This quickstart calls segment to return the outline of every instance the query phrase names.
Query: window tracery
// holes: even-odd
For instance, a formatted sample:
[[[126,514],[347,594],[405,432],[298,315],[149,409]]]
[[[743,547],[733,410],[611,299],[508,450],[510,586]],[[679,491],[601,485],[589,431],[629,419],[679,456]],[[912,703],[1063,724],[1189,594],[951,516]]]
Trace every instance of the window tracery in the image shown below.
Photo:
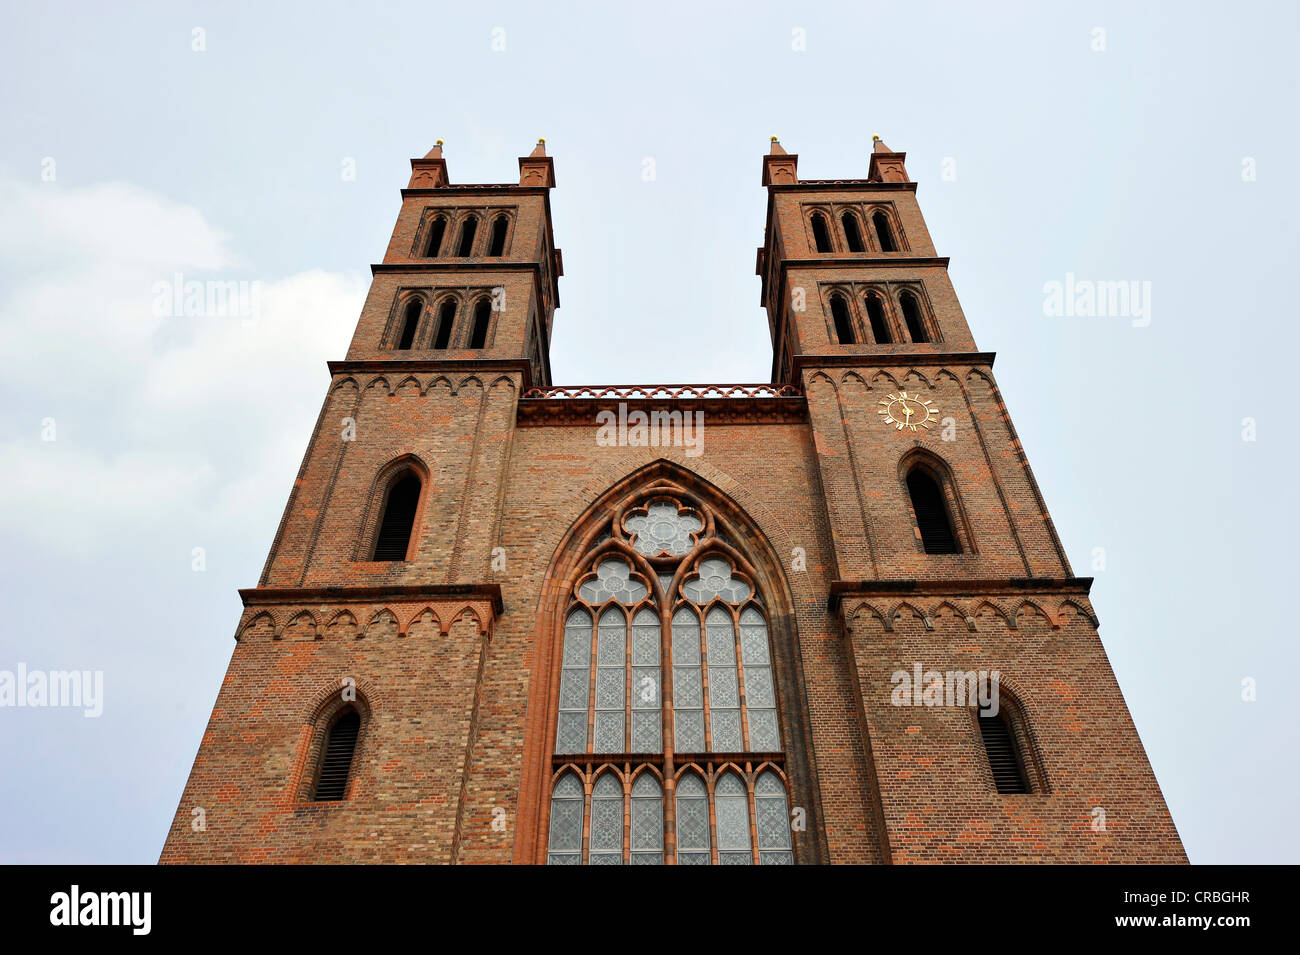
[[[560,651],[547,859],[553,864],[791,864],[793,860],[779,710],[767,614],[754,574],[725,537],[717,517],[695,501],[649,492],[616,514],[608,534],[601,533],[575,582],[564,618]]]

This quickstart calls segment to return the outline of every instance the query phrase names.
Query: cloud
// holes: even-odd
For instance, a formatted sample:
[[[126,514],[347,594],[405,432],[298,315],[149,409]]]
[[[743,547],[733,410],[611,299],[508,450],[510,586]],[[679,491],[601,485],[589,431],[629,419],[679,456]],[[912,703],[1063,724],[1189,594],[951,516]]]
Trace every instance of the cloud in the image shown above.
[[[325,360],[343,356],[365,295],[364,278],[315,270],[284,277],[261,278],[245,272],[227,237],[199,211],[121,183],[75,189],[0,180],[0,200],[15,213],[0,242],[0,268],[9,276],[0,295],[0,351],[12,358],[0,389],[12,414],[0,432],[0,529],[39,538],[47,549],[86,553],[131,530],[189,525],[198,533],[219,534],[278,516],[328,384]],[[155,307],[159,283],[175,283],[177,275],[211,289],[233,280],[257,291],[255,316],[187,315]],[[53,418],[55,441],[42,440],[42,422]]]

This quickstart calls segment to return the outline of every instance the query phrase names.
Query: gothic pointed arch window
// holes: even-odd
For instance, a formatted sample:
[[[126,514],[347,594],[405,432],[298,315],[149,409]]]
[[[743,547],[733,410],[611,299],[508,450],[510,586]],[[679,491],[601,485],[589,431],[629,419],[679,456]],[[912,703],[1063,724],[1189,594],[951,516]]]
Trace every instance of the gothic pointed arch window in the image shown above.
[[[1022,794],[1030,792],[1028,780],[1022,764],[1022,758],[1005,710],[993,712],[985,710],[979,712],[977,717],[981,738],[996,791],[1000,794]]]
[[[826,218],[821,212],[814,212],[811,216],[811,224],[816,252],[821,253],[829,253],[833,250]]]
[[[408,467],[393,476],[387,486],[377,530],[371,559],[375,561],[403,561],[407,559],[422,488],[422,481],[416,471]]]
[[[864,252],[864,246],[857,218],[853,213],[846,211],[841,215],[841,221],[845,236],[847,247],[850,252]]]
[[[503,213],[496,216],[493,222],[488,255],[494,257],[498,257],[505,254],[507,236],[509,227],[509,217]]]
[[[547,860],[553,864],[788,864],[794,861],[780,711],[769,628],[770,602],[759,589],[757,572],[731,542],[739,538],[711,508],[679,488],[654,487],[630,495],[582,559],[562,618],[557,650]]]
[[[995,706],[978,706],[972,711],[986,759],[993,789],[1001,795],[1042,794],[1050,791],[1042,765],[1038,758],[1031,728],[1022,703],[1006,686],[999,682],[995,686]]]
[[[434,334],[433,347],[439,350],[446,349],[450,344],[457,308],[457,304],[454,298],[448,297],[442,303],[438,311],[437,326]]]
[[[894,252],[898,249],[890,223],[888,215],[881,209],[877,209],[872,216],[872,223],[875,230],[881,252]]]
[[[396,346],[400,350],[408,350],[413,347],[420,319],[423,309],[423,301],[417,296],[413,296],[404,308],[400,334]]]
[[[482,297],[475,306],[468,347],[472,349],[480,349],[486,347],[491,317],[491,300]]]
[[[320,802],[342,801],[346,795],[357,741],[361,726],[361,717],[355,708],[348,706],[335,715],[325,737],[313,793],[313,801]]]
[[[447,217],[438,214],[433,220],[430,226],[428,241],[426,245],[425,258],[435,258],[440,254],[447,227]]]
[[[921,307],[915,294],[909,290],[903,290],[899,296],[899,301],[908,333],[912,341],[918,343],[925,343],[929,341],[930,337],[926,329]]]
[[[883,301],[879,293],[870,290],[864,297],[864,303],[873,337],[877,344],[888,344],[892,342]]]
[[[477,216],[470,215],[462,223],[456,253],[458,257],[467,257],[472,254],[478,222]]]
[[[836,338],[839,344],[850,345],[855,343],[852,320],[847,303],[843,296],[838,294],[831,294],[830,299],[830,306]]]
[[[906,483],[923,549],[926,554],[952,554],[960,552],[952,518],[945,497],[942,484],[927,468],[913,467],[907,474]]]

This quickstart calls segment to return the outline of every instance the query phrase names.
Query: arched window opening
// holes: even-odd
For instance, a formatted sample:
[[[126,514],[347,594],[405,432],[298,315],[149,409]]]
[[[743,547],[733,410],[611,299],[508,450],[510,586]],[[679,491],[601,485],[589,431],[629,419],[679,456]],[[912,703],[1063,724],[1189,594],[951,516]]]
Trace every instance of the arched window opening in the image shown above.
[[[631,751],[644,753],[662,751],[662,721],[660,695],[661,677],[660,659],[661,654],[659,617],[651,610],[643,607],[633,619],[631,655],[632,670],[631,723]]]
[[[418,298],[413,298],[405,308],[401,332],[397,346],[398,350],[406,350],[412,348],[422,310],[422,301]]]
[[[559,712],[555,751],[559,753],[581,753],[586,752],[588,699],[589,693],[592,617],[585,609],[575,608],[567,619],[564,634]]]
[[[925,329],[920,306],[915,296],[912,292],[904,290],[900,295],[900,303],[908,332],[913,342],[924,343],[930,341]]]
[[[841,218],[848,250],[852,252],[864,252],[864,247],[856,216],[849,212],[844,212]]]
[[[460,237],[457,249],[457,256],[464,257],[471,255],[478,221],[476,217],[470,215],[461,226]]]
[[[644,772],[634,781],[631,792],[630,835],[630,860],[632,864],[662,865],[664,861],[664,818],[662,790],[656,777],[651,772]]]
[[[739,777],[729,772],[722,776],[715,788],[715,808],[717,823],[717,839],[720,865],[752,865],[752,853],[750,839],[750,817],[746,787]]]
[[[548,864],[581,865],[582,836],[584,809],[584,797],[583,784],[574,773],[570,772],[560,778],[555,785],[552,794],[548,835]]]
[[[592,792],[590,830],[589,863],[595,865],[621,865],[623,861],[623,838],[624,804],[622,784],[613,772],[606,772],[598,778]]]
[[[821,213],[812,213],[811,222],[815,243],[816,251],[820,253],[828,253],[833,251],[826,219]]]
[[[750,751],[767,752],[779,750],[781,745],[776,709],[776,701],[769,649],[769,639],[766,620],[754,606],[744,608],[740,616],[740,636],[741,658],[743,666]]]
[[[906,482],[925,554],[952,554],[960,552],[941,486],[931,475],[921,468],[913,468],[907,475]]]
[[[707,680],[709,685],[711,745],[711,751],[729,753],[744,751],[734,624],[730,613],[720,606],[714,606],[706,617],[706,646]]]
[[[851,319],[847,303],[841,295],[832,295],[830,301],[833,322],[838,343],[844,345],[850,345],[855,343]]]
[[[437,257],[440,253],[448,222],[444,216],[436,216],[431,225],[425,256],[431,258]]]
[[[762,865],[778,864],[793,865],[793,855],[791,848],[790,820],[785,789],[783,784],[775,772],[768,770],[759,776],[755,785],[755,813],[760,861]]]
[[[509,221],[508,217],[503,214],[497,216],[493,225],[488,256],[504,256]]]
[[[687,773],[679,779],[676,792],[676,805],[677,864],[682,865],[711,865],[711,848],[708,793],[702,781],[695,773]]]
[[[1030,790],[1013,732],[1005,711],[1000,709],[996,714],[982,710],[977,713],[982,740],[996,788],[998,794],[1025,794]]]
[[[448,348],[450,342],[456,314],[456,303],[454,299],[448,298],[441,304],[438,315],[438,325],[434,339],[433,347],[440,350]]]
[[[373,561],[406,561],[421,490],[421,481],[414,472],[407,470],[392,483],[388,492],[374,550]]]
[[[873,214],[872,219],[881,251],[886,252],[893,252],[898,250],[894,239],[887,215],[883,210],[878,210]]]
[[[624,517],[600,539],[571,592],[558,650],[553,771],[561,772],[551,792],[548,861],[555,864],[664,864],[667,845],[675,845],[677,864],[793,863],[794,853],[787,812],[790,799],[780,774],[784,762],[768,604],[756,587],[757,572],[721,545],[739,538],[700,504],[685,504],[674,495],[638,493],[616,512]],[[671,754],[679,773],[671,788],[657,777]],[[671,707],[663,704],[666,680],[671,680]],[[715,778],[715,766],[731,765]],[[666,812],[669,791],[674,812]]]
[[[491,315],[491,302],[485,298],[479,300],[475,308],[472,328],[468,347],[472,349],[480,349],[486,347]]]
[[[336,717],[327,732],[314,794],[314,802],[342,801],[345,797],[361,722],[359,712],[349,707]]]
[[[625,751],[625,699],[627,627],[624,612],[621,608],[611,607],[600,616],[597,633],[597,655],[595,708],[595,751],[602,753],[619,753]]]
[[[864,301],[873,337],[877,344],[888,344],[893,341],[889,331],[883,303],[881,296],[874,292],[869,292],[866,296]]]
[[[674,614],[672,625],[672,647],[674,699],[673,718],[675,730],[675,748],[678,752],[697,753],[705,750],[705,734],[704,730],[702,656],[700,646],[700,627],[698,618],[693,610],[683,607]]]

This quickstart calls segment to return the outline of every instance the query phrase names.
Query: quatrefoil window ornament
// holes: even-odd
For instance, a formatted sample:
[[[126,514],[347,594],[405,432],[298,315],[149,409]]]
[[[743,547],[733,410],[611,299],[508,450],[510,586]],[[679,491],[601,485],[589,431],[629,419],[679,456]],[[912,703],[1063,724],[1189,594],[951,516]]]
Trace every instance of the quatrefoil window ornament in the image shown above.
[[[726,560],[719,558],[708,558],[701,562],[697,576],[687,580],[682,586],[682,590],[688,598],[698,604],[704,604],[720,596],[731,603],[738,603],[749,597],[752,591],[748,584],[738,578],[733,577],[733,569]]]
[[[644,513],[633,514],[624,521],[625,528],[632,536],[632,544],[642,555],[655,556],[664,553],[674,556],[683,556],[693,546],[693,537],[703,529],[703,522],[696,516],[682,509],[675,500],[652,501]]]
[[[615,599],[624,604],[633,604],[644,598],[648,592],[647,585],[636,579],[632,579],[629,565],[624,561],[617,558],[603,560],[596,568],[597,577],[580,585],[578,593],[581,598],[593,606],[601,604],[611,599]]]

